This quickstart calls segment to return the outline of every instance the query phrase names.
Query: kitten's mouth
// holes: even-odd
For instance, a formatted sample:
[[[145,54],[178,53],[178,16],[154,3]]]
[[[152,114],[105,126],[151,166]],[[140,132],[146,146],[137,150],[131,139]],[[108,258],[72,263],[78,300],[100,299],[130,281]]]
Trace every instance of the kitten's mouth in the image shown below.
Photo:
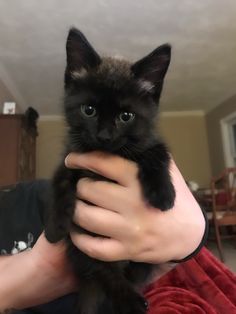
[[[95,141],[94,144],[91,144],[91,148],[94,150],[100,150],[106,152],[110,152],[110,153],[119,151],[124,145],[125,147],[126,141],[125,139],[117,139],[119,140],[107,141]]]
[[[110,141],[97,141],[96,139],[92,139],[87,137],[88,138],[83,138],[83,140],[78,143],[79,144],[73,143],[72,148],[75,151],[82,152],[80,151],[87,152],[91,152],[96,150],[106,152],[113,153],[121,151],[123,147],[125,147],[127,143],[126,139],[122,139]]]
[[[100,150],[102,150],[108,152],[114,152],[119,150],[125,145],[122,143],[101,143],[100,145],[99,143],[97,149]]]

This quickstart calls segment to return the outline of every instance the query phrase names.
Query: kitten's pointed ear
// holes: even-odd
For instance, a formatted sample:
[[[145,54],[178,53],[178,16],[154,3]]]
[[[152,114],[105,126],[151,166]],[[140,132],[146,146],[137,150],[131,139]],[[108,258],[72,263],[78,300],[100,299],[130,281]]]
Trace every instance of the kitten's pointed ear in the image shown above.
[[[83,76],[86,72],[100,64],[101,60],[100,56],[98,54],[91,45],[83,34],[79,30],[75,28],[71,28],[68,35],[66,44],[67,60],[67,64],[66,75],[69,76],[74,74],[75,77]]]
[[[140,79],[143,83],[143,87],[155,93],[155,89],[157,91],[162,87],[164,78],[169,66],[171,58],[171,46],[168,44],[164,44],[153,51],[148,55],[135,63],[131,66],[131,70],[136,78]]]

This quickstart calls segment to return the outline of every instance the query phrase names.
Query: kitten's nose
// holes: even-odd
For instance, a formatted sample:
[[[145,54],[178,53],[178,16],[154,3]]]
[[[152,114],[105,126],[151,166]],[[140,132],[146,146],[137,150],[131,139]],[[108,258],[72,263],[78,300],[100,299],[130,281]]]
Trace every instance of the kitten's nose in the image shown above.
[[[109,142],[112,136],[111,135],[107,129],[102,129],[104,130],[99,131],[97,135],[97,139],[102,142]]]

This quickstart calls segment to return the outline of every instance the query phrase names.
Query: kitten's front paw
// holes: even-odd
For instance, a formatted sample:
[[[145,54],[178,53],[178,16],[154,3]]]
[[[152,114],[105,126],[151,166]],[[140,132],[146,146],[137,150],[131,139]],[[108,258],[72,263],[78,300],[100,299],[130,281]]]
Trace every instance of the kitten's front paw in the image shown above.
[[[151,185],[146,186],[146,189],[144,189],[145,198],[146,198],[150,205],[163,211],[170,209],[174,206],[175,196],[175,191],[172,183],[167,184],[163,184],[162,186],[149,186]]]
[[[48,223],[48,224],[45,228],[45,236],[46,238],[50,243],[54,243],[58,242],[63,239],[67,236],[67,228],[65,226],[61,225],[57,225],[57,226],[53,224]]]
[[[127,307],[125,313],[130,314],[145,314],[147,312],[148,308],[148,303],[146,299],[141,296],[140,296],[133,301],[134,302],[129,302],[127,305]]]

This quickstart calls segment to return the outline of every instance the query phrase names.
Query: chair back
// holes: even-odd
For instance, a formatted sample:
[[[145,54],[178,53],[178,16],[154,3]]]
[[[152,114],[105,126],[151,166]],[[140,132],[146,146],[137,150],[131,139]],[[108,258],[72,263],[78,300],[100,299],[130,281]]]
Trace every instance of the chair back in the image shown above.
[[[230,214],[236,214],[236,167],[231,167],[233,168],[226,168],[219,176],[212,179],[211,184],[212,196],[213,218],[217,219],[217,211],[226,212]]]

